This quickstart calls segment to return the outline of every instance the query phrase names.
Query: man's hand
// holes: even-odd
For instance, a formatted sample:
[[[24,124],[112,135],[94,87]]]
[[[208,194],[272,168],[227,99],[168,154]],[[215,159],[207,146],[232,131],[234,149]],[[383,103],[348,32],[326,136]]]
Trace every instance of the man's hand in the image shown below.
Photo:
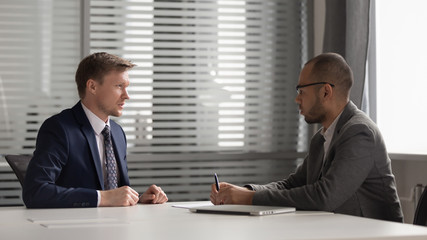
[[[154,204],[161,204],[167,202],[168,200],[167,196],[161,188],[155,185],[151,185],[142,195],[139,200],[140,203],[144,203],[145,204],[149,203]]]
[[[215,205],[224,204],[235,204],[248,205],[252,205],[252,201],[255,191],[250,190],[246,188],[233,185],[222,181],[219,185],[220,187],[219,193],[216,189],[216,185],[214,184],[211,185],[211,191],[210,198],[211,202]]]
[[[132,206],[137,204],[139,197],[137,192],[130,187],[128,186],[122,186],[122,187],[114,189],[104,191],[100,191],[101,195],[100,207],[107,207],[128,206]]]

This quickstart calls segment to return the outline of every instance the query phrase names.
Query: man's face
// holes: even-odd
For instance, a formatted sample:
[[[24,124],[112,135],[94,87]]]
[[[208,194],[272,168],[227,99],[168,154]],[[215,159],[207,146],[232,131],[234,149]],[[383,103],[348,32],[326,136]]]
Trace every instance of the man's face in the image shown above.
[[[322,123],[326,118],[325,114],[325,110],[321,102],[319,91],[319,85],[312,85],[300,88],[295,101],[299,106],[300,114],[304,116],[306,122],[310,124],[313,123]],[[316,81],[310,80],[311,65],[307,65],[309,66],[305,66],[301,72],[298,84],[300,86],[313,83]]]
[[[127,71],[121,72],[116,71],[112,71],[104,76],[103,83],[96,82],[96,91],[95,98],[97,111],[100,118],[106,121],[108,118],[108,116],[114,116],[118,117],[122,115],[122,113],[125,101],[130,98],[126,90],[129,85],[129,79]]]

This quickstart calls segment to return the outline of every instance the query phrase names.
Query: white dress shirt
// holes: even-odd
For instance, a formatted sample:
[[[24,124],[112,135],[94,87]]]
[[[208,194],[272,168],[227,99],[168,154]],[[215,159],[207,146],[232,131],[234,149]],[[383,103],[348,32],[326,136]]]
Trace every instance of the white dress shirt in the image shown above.
[[[104,148],[104,138],[102,134],[101,133],[105,126],[106,125],[110,126],[110,121],[109,117],[106,123],[98,117],[91,111],[82,103],[81,102],[84,111],[94,131],[96,140],[102,168],[103,170],[103,177],[105,181],[106,173],[105,160],[106,160]],[[97,190],[98,197],[98,201],[97,205],[99,206],[101,199],[101,195],[99,190]]]

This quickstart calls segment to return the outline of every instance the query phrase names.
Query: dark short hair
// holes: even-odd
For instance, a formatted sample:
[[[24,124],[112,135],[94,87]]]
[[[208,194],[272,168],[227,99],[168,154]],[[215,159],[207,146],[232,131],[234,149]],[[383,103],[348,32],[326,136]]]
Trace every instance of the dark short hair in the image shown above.
[[[128,70],[132,68],[137,65],[132,63],[128,60],[122,58],[105,52],[98,52],[87,56],[80,62],[75,75],[75,79],[77,86],[79,95],[81,99],[85,97],[86,84],[89,79],[92,79],[101,83],[103,82],[103,78],[111,71],[115,70],[116,71],[123,72]]]
[[[312,68],[310,73],[310,77],[316,82],[328,82],[333,84],[343,92],[347,97],[350,93],[350,90],[353,84],[354,80],[353,73],[350,67],[342,56],[336,53],[322,53],[309,61],[304,65],[312,64]]]

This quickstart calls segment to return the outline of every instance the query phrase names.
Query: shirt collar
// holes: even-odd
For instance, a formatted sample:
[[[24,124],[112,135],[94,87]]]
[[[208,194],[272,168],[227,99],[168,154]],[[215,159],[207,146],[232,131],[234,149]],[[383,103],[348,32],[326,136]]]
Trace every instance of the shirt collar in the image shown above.
[[[107,123],[106,123],[98,117],[82,103],[81,104],[86,115],[96,135],[100,135],[100,134],[106,125],[110,126],[110,120],[108,117]]]
[[[331,140],[335,131],[336,126],[339,119],[343,112],[343,110],[335,119],[326,131],[325,132],[324,127],[321,132],[326,141]]]

